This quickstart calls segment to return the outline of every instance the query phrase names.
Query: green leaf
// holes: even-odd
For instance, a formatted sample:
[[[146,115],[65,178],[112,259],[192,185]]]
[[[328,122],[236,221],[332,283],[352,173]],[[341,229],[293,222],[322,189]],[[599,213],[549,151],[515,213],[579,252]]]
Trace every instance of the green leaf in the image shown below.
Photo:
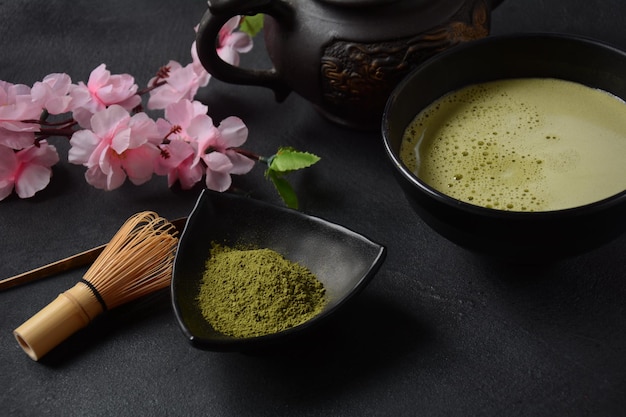
[[[285,204],[289,207],[294,209],[298,209],[298,198],[293,188],[290,184],[284,177],[291,172],[297,170],[306,168],[318,162],[320,158],[313,154],[306,152],[301,152],[289,147],[281,147],[274,155],[268,158],[261,158],[260,160],[266,163],[268,167],[265,172],[265,176],[271,181]]]
[[[243,16],[239,29],[240,30],[245,33],[252,37],[256,36],[263,28],[264,20],[264,14],[257,14],[252,16]]]
[[[267,177],[269,178],[274,185],[280,196],[287,206],[294,209],[298,209],[298,199],[296,194],[293,188],[288,181],[279,174],[274,171],[268,169],[266,172]]]
[[[273,157],[269,165],[269,169],[273,171],[286,173],[292,171],[306,168],[318,162],[320,158],[312,153],[298,151],[292,148],[280,148],[276,154]]]

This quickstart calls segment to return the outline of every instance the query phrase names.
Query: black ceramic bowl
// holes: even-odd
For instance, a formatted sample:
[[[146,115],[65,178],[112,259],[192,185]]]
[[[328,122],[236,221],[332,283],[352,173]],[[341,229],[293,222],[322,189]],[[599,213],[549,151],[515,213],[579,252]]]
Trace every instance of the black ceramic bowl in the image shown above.
[[[385,258],[386,251],[384,247],[346,228],[297,211],[265,203],[251,198],[205,190],[201,195],[188,220],[180,239],[174,265],[171,289],[173,306],[177,320],[184,334],[193,346],[203,349],[219,351],[237,351],[252,350],[270,345],[306,331],[329,317],[366,286],[377,271]],[[322,312],[303,324],[277,333],[259,337],[239,338],[224,335],[214,330],[202,315],[196,300],[212,241],[235,247],[239,245],[273,249],[288,259],[309,268],[325,286],[328,301]]]
[[[566,35],[530,34],[513,36],[492,37],[462,45],[436,56],[419,67],[400,83],[390,97],[383,116],[382,131],[385,148],[407,198],[421,218],[436,231],[453,242],[477,252],[519,262],[531,263],[548,261],[581,253],[605,244],[626,231],[626,191],[595,203],[564,210],[537,212],[515,212],[484,208],[461,202],[433,189],[418,178],[404,165],[399,156],[403,132],[417,113],[445,94],[468,85],[501,79],[537,77],[568,80],[604,90],[626,100],[626,53],[595,41]]]

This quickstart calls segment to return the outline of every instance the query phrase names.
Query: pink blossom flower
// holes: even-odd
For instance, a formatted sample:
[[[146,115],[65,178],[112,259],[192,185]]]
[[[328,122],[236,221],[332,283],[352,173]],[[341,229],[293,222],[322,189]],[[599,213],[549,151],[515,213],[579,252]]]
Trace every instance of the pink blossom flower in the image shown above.
[[[20,84],[12,84],[4,81],[0,81],[0,144],[16,150],[25,148],[33,144],[35,139],[34,133],[40,128],[36,123],[25,123],[24,120],[34,120],[38,119],[42,111],[41,105],[32,99],[30,87]]]
[[[129,111],[138,106],[141,102],[141,97],[136,94],[138,89],[133,77],[128,74],[122,74],[112,75],[106,68],[105,64],[101,64],[91,72],[87,85],[81,82],[77,85],[72,86],[70,93],[74,101],[74,108],[73,115],[75,120],[84,128],[90,128],[90,120],[93,115],[111,105],[118,105]]]
[[[241,16],[233,16],[220,30],[217,51],[218,55],[223,60],[231,65],[238,66],[240,62],[240,58],[239,54],[249,52],[253,46],[253,40],[248,34],[235,30],[239,27],[241,20]]]
[[[144,183],[150,179],[154,171],[154,159],[158,157],[160,153],[157,145],[162,141],[155,122],[144,113],[139,113],[132,116],[122,107],[118,105],[111,106],[94,114],[91,119],[90,124],[93,130],[81,130],[74,133],[70,141],[71,147],[68,154],[68,160],[72,163],[81,164],[87,167],[85,177],[88,183],[100,189],[111,190],[117,188],[122,185],[127,177],[136,185]]]
[[[178,181],[182,189],[186,190],[191,188],[201,180],[204,174],[204,170],[202,165],[195,162],[197,149],[195,142],[189,142],[179,139],[173,139],[166,145],[161,146],[163,149],[162,156],[156,160],[155,173],[159,175],[167,175],[168,181],[168,186],[171,187]]]
[[[207,84],[210,80],[210,76],[204,67],[199,58],[197,50],[196,42],[194,41],[192,45],[190,50],[192,59],[191,65],[196,73],[205,75],[207,77],[203,86]],[[196,29],[197,31],[197,26]]]
[[[204,69],[197,55],[196,42],[194,41],[191,48],[192,62],[184,67],[176,61],[170,61],[167,66],[169,70],[169,75],[162,79],[155,77],[147,85],[152,86],[156,82],[163,80],[164,84],[150,91],[150,96],[147,106],[151,109],[164,109],[169,105],[184,99],[193,100],[199,88],[207,85],[210,79],[210,74]],[[225,61],[233,65],[239,65],[240,59],[239,54],[249,52],[253,46],[252,38],[243,32],[235,31],[239,25],[241,17],[235,16],[228,21],[219,32],[217,54]]]
[[[17,151],[5,146],[0,145],[0,200],[2,200],[12,193],[14,188],[20,198],[30,198],[37,192],[43,189],[49,184],[52,173],[51,167],[59,161],[59,157],[55,147],[43,140],[36,145],[32,145],[24,149]]]
[[[196,137],[198,142],[198,154],[195,159],[200,159],[206,164],[206,186],[210,189],[221,192],[226,191],[232,184],[231,174],[240,175],[248,173],[254,167],[255,161],[237,152],[233,148],[239,147],[245,143],[248,134],[248,130],[244,123],[238,117],[227,117],[217,128],[213,125],[212,121],[200,120],[189,127],[187,130],[191,135]]]
[[[193,62],[183,67],[181,64],[175,61],[170,61],[167,66],[170,69],[167,78],[163,79],[164,84],[150,91],[150,97],[147,104],[149,109],[164,109],[169,105],[184,100],[192,100],[196,94],[199,88],[207,85],[210,79],[210,75],[194,58]],[[151,85],[160,80],[155,77],[148,83]],[[192,56],[195,49],[195,41],[192,47]]]
[[[69,94],[71,86],[71,78],[66,74],[58,73],[48,75],[41,81],[34,84],[31,90],[33,100],[37,102],[51,114],[55,115],[65,113],[71,110],[72,98]]]
[[[211,119],[208,115],[208,107],[200,102],[184,99],[180,101],[169,105],[165,110],[164,115],[166,120],[173,125],[177,125],[182,129],[177,135],[186,140],[191,140],[190,136],[186,131],[187,127],[191,126],[196,119],[202,119],[206,118]]]
[[[179,102],[169,105],[165,110],[165,116],[167,120],[161,119],[157,122],[162,136],[168,138],[168,142],[160,146],[162,153],[161,157],[156,159],[155,174],[168,176],[168,186],[172,186],[178,180],[182,189],[190,189],[201,180],[204,174],[204,168],[196,159],[198,145],[195,137],[190,136],[187,132],[187,128],[203,119],[211,120],[207,114],[208,108],[199,102],[184,99]]]

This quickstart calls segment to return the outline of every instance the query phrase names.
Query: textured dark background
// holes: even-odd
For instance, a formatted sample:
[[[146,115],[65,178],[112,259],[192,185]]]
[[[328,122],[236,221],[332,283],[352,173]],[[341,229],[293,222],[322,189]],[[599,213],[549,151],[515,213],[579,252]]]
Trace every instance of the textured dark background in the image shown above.
[[[319,154],[323,160],[314,168],[293,178],[305,212],[341,223],[389,247],[387,260],[370,286],[336,319],[306,338],[272,353],[230,354],[197,351],[186,343],[175,322],[167,294],[115,310],[66,342],[36,364],[15,343],[11,331],[80,278],[85,268],[0,293],[0,415],[23,416],[196,416],[377,416],[400,415],[447,416],[619,416],[626,410],[626,236],[589,254],[548,266],[519,268],[484,261],[433,234],[412,212],[394,180],[377,133],[357,133],[329,124],[298,96],[292,94],[284,104],[276,104],[269,90],[228,86],[214,80],[200,94],[216,121],[233,114],[242,117],[251,130],[247,148],[268,155],[279,145],[289,145]],[[75,81],[86,80],[90,71],[104,61],[114,73],[131,72],[142,86],[170,58],[187,64],[194,28],[207,6],[199,0],[68,1],[0,0],[0,79],[29,85],[51,72],[67,72]],[[109,193],[93,189],[83,179],[83,168],[65,163],[56,165],[51,185],[31,200],[10,198],[0,203],[0,279],[106,242],[129,215],[148,208],[170,218],[188,214],[199,192],[170,191],[161,177],[139,188],[129,184]],[[592,37],[626,49],[624,0],[507,0],[492,15],[492,33],[563,32]],[[279,203],[259,167],[235,183],[256,198]],[[259,46],[247,60],[263,60]],[[68,146],[58,139],[55,144],[64,156]]]

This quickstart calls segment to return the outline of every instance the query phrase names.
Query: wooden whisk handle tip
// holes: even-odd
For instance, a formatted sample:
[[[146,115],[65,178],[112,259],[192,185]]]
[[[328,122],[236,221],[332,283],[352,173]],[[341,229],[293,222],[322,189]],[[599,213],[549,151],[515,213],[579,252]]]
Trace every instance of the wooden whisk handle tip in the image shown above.
[[[40,359],[51,350],[79,330],[85,327],[98,315],[104,310],[89,289],[84,284],[80,283],[62,294],[16,329],[13,333],[19,345],[30,358],[36,361]]]

